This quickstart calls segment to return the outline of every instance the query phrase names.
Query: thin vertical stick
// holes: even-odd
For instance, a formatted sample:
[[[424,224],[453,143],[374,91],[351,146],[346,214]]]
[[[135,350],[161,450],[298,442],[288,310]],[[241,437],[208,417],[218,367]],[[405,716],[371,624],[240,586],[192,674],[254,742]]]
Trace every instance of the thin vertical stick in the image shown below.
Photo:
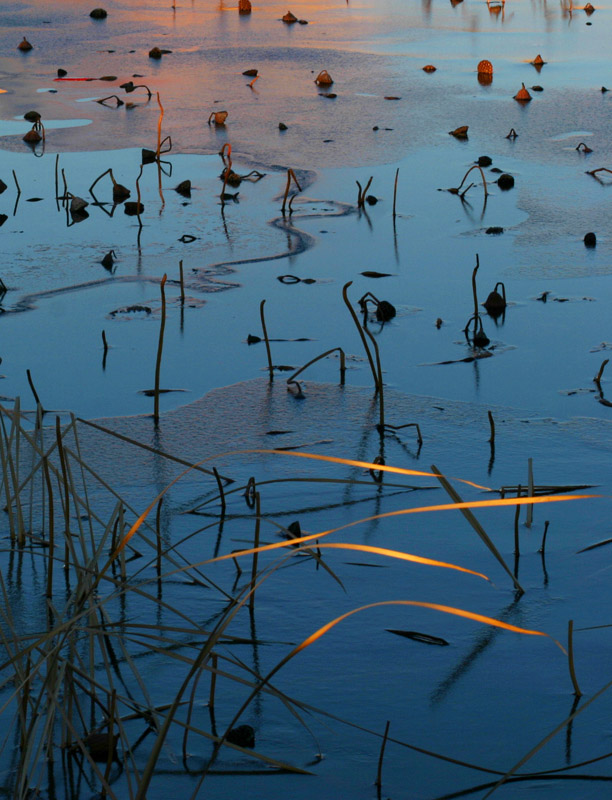
[[[534,492],[533,467],[533,459],[529,457],[528,462],[528,496],[533,498]],[[526,527],[529,528],[531,527],[533,520],[533,504],[529,504],[527,507],[526,516]]]
[[[156,517],[156,544],[157,546],[156,569],[158,580],[161,576],[162,546],[160,523],[161,521],[161,510],[164,498],[162,497],[157,504]]]
[[[393,219],[395,219],[396,215],[396,208],[397,190],[398,184],[399,168],[397,168],[395,176],[394,188],[393,203]]]
[[[55,162],[55,191],[56,207],[58,212],[60,210],[58,193],[59,191],[59,177],[58,173],[59,163],[59,154],[57,152]]]
[[[48,459],[45,455],[43,458],[43,468],[44,476],[47,488],[48,500],[49,526],[48,549],[49,555],[47,571],[46,598],[52,599],[54,551],[54,505],[52,487],[49,471],[48,463]]]
[[[12,170],[12,173],[16,187],[18,195],[20,195],[21,194],[21,190],[19,185],[15,171],[16,170]]]
[[[180,260],[179,263],[180,285],[180,296],[181,304],[183,304],[185,300],[184,283],[183,264],[183,260]]]
[[[223,517],[226,512],[226,502],[225,498],[224,489],[222,482],[216,467],[212,467],[213,471],[217,484],[219,491],[221,506],[221,511]]]
[[[166,317],[165,283],[167,278],[165,273],[162,278],[160,286],[161,296],[161,319],[157,354],[155,374],[154,401],[154,421],[156,425],[159,420],[159,392],[160,374],[163,346],[164,333]]]
[[[479,268],[479,257],[476,253],[476,265],[473,271],[472,279],[472,283],[474,306],[474,310],[475,326],[477,325],[479,317],[478,303],[477,299],[476,276],[477,272]]]
[[[217,662],[218,658],[216,654],[212,652],[211,657],[211,679],[210,686],[209,699],[208,706],[210,710],[214,710],[215,700],[215,694],[217,674]]]
[[[162,210],[166,202],[165,201],[162,189],[162,174],[160,157],[161,147],[161,137],[162,123],[164,115],[164,110],[160,98],[159,92],[156,93],[158,106],[160,110],[160,114],[158,122],[157,135],[157,144],[156,159],[158,171],[158,186],[160,198],[162,202]]]
[[[545,548],[548,529],[549,525],[549,520],[545,521],[543,534],[542,541],[540,549],[540,551],[543,557],[545,554]]]
[[[259,492],[255,492],[255,507],[256,517],[254,537],[254,544],[253,546],[256,550],[259,546],[260,532],[260,496]],[[251,612],[254,608],[255,593],[254,589],[257,576],[258,554],[256,551],[253,555],[251,583],[251,592],[249,600],[249,605]]]
[[[270,346],[268,336],[265,320],[264,309],[265,299],[260,302],[260,315],[263,333],[266,347],[268,363],[269,375],[269,382],[273,384],[274,377]]]
[[[113,689],[110,700],[109,714],[107,748],[107,760],[104,775],[104,779],[102,791],[102,796],[105,797],[106,793],[105,787],[108,785],[109,781],[110,773],[114,756],[114,747],[115,743],[114,736],[115,717],[116,707],[116,689]]]
[[[489,441],[493,449],[495,446],[495,425],[493,417],[491,412],[489,409],[488,414],[488,418],[490,426],[490,431],[491,435]]]
[[[575,673],[574,660],[573,637],[573,620],[569,620],[568,627],[568,664],[575,696],[577,697],[581,697],[582,693],[579,687]]]
[[[375,388],[378,392],[378,377],[373,358],[360,322],[349,300],[347,292],[352,283],[352,281],[345,284],[342,291],[344,301],[347,306],[359,333],[367,356],[374,380]]]
[[[375,784],[380,790],[382,784],[382,769],[384,754],[386,746],[390,723],[391,722],[387,721],[384,734],[378,761],[377,778]]]
[[[29,369],[26,369],[26,373],[29,385],[33,395],[36,403],[42,407],[39,397],[35,388],[31,374]]]
[[[520,504],[517,504],[515,512],[514,523],[514,553],[515,557],[520,555],[519,543],[519,521],[521,506]],[[521,485],[517,485],[517,498],[520,498],[522,495],[522,489]]]
[[[106,337],[105,331],[103,328],[102,333],[102,338],[104,350],[104,355],[106,356],[108,349],[108,343]]]

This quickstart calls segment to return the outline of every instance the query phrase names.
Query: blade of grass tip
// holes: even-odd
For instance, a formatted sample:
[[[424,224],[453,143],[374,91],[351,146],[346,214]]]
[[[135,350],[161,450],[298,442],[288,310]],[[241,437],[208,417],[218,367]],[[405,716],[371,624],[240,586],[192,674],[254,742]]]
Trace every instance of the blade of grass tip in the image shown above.
[[[521,628],[490,617],[454,607],[420,601],[402,600],[390,600],[377,602],[358,607],[332,620],[324,625],[291,650],[261,681],[249,695],[235,715],[214,751],[198,785],[198,789],[214,761],[219,750],[226,737],[253,699],[277,672],[294,657],[319,639],[341,622],[357,613],[374,608],[395,605],[400,605],[418,607],[430,609],[522,634],[541,636],[549,638],[565,653],[563,646],[551,636],[541,631]]]
[[[464,516],[512,580],[517,590],[523,595],[524,590],[506,563],[494,544],[478,521],[468,508],[460,508]],[[431,468],[443,487],[449,495],[456,503],[461,504],[464,502],[460,496],[434,465]]]
[[[513,766],[493,787],[482,799],[486,800],[502,785],[510,778],[528,761],[580,714],[594,702],[612,687],[612,681],[610,681],[594,694],[590,699],[585,702],[558,725]]]

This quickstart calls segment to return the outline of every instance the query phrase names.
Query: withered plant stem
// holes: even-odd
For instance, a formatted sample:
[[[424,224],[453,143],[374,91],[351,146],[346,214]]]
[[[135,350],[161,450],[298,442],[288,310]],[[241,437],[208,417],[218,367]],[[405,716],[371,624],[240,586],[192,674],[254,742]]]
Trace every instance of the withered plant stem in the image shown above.
[[[543,557],[545,554],[545,550],[547,534],[549,526],[549,520],[545,521],[543,535],[541,544],[540,551]]]
[[[478,302],[477,298],[476,275],[479,268],[479,256],[480,255],[476,254],[476,265],[473,271],[472,278],[472,286],[474,306],[475,330],[479,317]]]
[[[54,174],[55,182],[55,193],[56,207],[59,212],[59,199],[58,195],[59,189],[59,153],[57,153],[55,160]]]
[[[137,200],[137,204],[136,208],[137,212],[137,216],[139,224],[139,228],[142,228],[142,223],[140,214],[141,202],[140,179],[142,175],[143,170],[143,166],[141,163],[139,174],[136,180]]]
[[[216,653],[211,653],[211,678],[208,705],[209,709],[213,710],[215,705],[215,694],[217,674],[217,665],[218,657]]]
[[[368,344],[361,324],[348,298],[348,289],[352,284],[352,280],[344,285],[342,292],[344,301],[352,317],[360,336],[366,353],[373,377],[376,393],[379,389],[378,384],[378,377],[370,349]]]
[[[396,210],[397,190],[398,184],[399,168],[397,168],[396,171],[394,184],[393,205],[393,220],[396,216]]]
[[[377,342],[368,328],[364,328],[364,331],[371,340],[375,350],[376,359],[377,381],[377,390],[379,398],[379,429],[382,434],[385,425],[384,392],[380,354]]]
[[[156,514],[156,569],[158,580],[161,576],[162,552],[161,522],[161,511],[164,497],[161,497],[157,505]]]
[[[605,359],[602,363],[598,372],[594,379],[594,381],[598,387],[599,389],[600,387],[600,382],[604,372],[604,370],[609,361],[609,359]]]
[[[287,380],[287,384],[295,383],[295,378],[313,364],[337,351],[340,353],[340,384],[344,386],[346,369],[345,362],[345,354],[342,348],[336,347],[324,352],[309,361],[290,376]]]
[[[528,496],[533,498],[534,494],[533,464],[533,459],[529,457],[528,462]],[[526,513],[526,527],[531,528],[533,521],[533,504],[529,504],[527,508]]]
[[[519,521],[520,515],[521,505],[517,504],[515,511],[514,520],[514,556],[520,556],[519,539]],[[520,498],[522,495],[522,488],[520,484],[517,487],[517,498]]]
[[[19,183],[16,175],[15,170],[12,170],[12,173],[16,187],[19,196],[21,193],[21,191]]]
[[[257,490],[255,493],[255,511],[256,517],[255,521],[254,542],[253,547],[256,551],[253,555],[251,579],[251,591],[249,599],[249,607],[252,612],[254,610],[255,592],[257,577],[258,553],[256,548],[259,548],[260,536],[260,524],[261,520],[260,513],[260,494]]]
[[[159,420],[159,395],[160,375],[163,347],[164,333],[166,318],[166,309],[165,286],[167,277],[164,273],[160,284],[161,300],[161,318],[157,353],[155,373],[154,400],[154,412],[153,417],[156,425]]]
[[[51,601],[53,594],[53,576],[54,554],[54,504],[52,486],[49,472],[48,457],[43,455],[43,469],[45,481],[47,489],[48,509],[49,520],[48,527],[48,551],[49,555],[47,567],[46,597]]]
[[[490,428],[490,437],[489,442],[492,448],[496,447],[495,446],[495,424],[493,416],[491,411],[489,409],[488,413],[488,417]]]
[[[29,369],[26,369],[26,373],[29,385],[35,400],[36,404],[42,406],[38,394],[34,385],[32,377]]]
[[[384,756],[388,735],[390,725],[390,721],[387,720],[380,751],[378,763],[377,776],[375,784],[378,787],[379,793],[382,785],[382,769]]]
[[[485,199],[488,195],[488,192],[486,180],[484,173],[482,169],[479,165],[475,164],[470,167],[465,174],[460,184],[457,188],[457,192],[458,194],[465,181],[470,172],[476,169],[480,172],[482,178],[483,184],[484,193]]]
[[[224,489],[223,484],[216,468],[217,467],[213,467],[213,473],[215,477],[218,487],[221,506],[221,513],[223,517],[226,512],[226,502]]]
[[[570,675],[574,691],[575,697],[581,697],[582,693],[579,687],[575,673],[573,639],[573,620],[569,620],[568,625],[568,663]]]
[[[106,787],[109,783],[110,774],[114,756],[114,732],[116,708],[116,689],[113,688],[110,699],[109,706],[109,717],[107,735],[107,757],[105,769],[102,796],[106,797]]]
[[[185,299],[184,285],[183,262],[181,259],[179,262],[180,286],[180,297],[181,303],[184,303]]]
[[[260,304],[260,315],[265,344],[266,346],[269,374],[269,382],[273,384],[274,376],[273,367],[270,347],[268,335],[265,321],[264,306],[266,301],[263,299]]]
[[[300,192],[302,191],[301,187],[293,169],[288,167],[287,174],[287,181],[282,205],[281,212],[284,216],[288,196],[292,179],[295,184]]]
[[[102,338],[104,350],[104,354],[105,356],[108,350],[108,344],[104,328],[102,331]]]

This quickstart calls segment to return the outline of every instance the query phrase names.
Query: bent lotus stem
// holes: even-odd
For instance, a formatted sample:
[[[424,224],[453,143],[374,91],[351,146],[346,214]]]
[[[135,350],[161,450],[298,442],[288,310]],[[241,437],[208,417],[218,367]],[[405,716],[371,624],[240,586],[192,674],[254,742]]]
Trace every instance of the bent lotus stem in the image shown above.
[[[281,212],[284,215],[292,179],[297,187],[298,191],[302,191],[301,187],[293,169],[289,168],[287,171],[287,181]]]
[[[290,376],[287,380],[287,384],[297,383],[296,378],[310,366],[320,360],[328,356],[337,351],[340,353],[340,384],[344,386],[346,369],[345,362],[345,353],[341,347],[335,347],[317,356],[309,361]]]

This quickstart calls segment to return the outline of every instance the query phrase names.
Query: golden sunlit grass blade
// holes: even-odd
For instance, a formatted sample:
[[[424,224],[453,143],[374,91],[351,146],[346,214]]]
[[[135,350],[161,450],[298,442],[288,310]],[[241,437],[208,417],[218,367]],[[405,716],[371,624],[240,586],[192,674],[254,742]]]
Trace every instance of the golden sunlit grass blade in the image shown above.
[[[457,565],[403,552],[375,546],[347,543],[322,543],[317,546],[321,548],[351,550],[365,552],[394,558],[420,564],[450,569],[470,574],[482,578],[487,581],[491,581],[486,575]]]
[[[484,543],[510,577],[514,584],[516,589],[522,594],[524,591],[517,578],[510,569],[494,544],[480,523],[468,508],[461,508],[462,513]],[[461,497],[434,465],[431,468],[443,487],[456,504],[460,505],[464,502]]]

